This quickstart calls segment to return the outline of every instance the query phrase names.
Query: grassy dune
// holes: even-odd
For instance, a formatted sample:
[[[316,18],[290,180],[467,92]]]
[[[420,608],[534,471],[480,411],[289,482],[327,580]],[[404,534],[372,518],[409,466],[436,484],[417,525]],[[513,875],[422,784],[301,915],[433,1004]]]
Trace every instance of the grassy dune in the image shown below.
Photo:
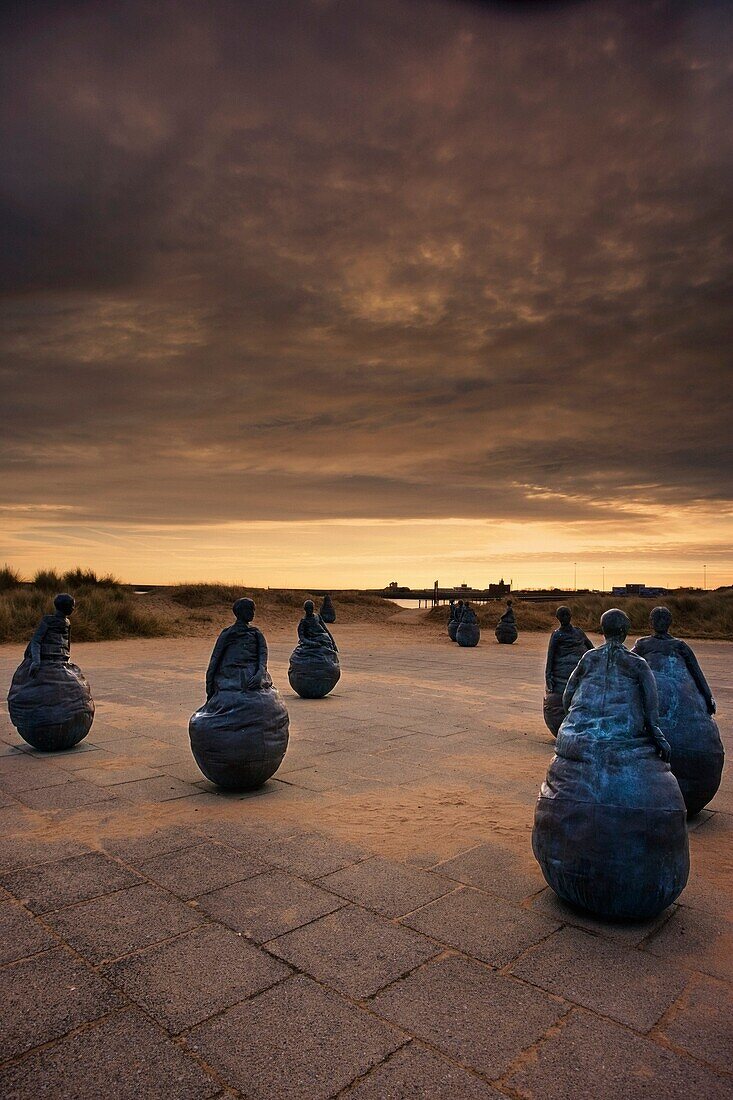
[[[253,598],[257,607],[257,618],[271,622],[283,620],[297,622],[306,599],[312,599],[318,611],[323,598],[308,591],[246,588],[217,584],[181,584],[166,591],[171,600],[182,607],[192,609],[215,608],[224,605],[229,609],[235,600],[244,596]],[[337,592],[333,597],[339,623],[381,621],[398,610],[396,606],[379,597],[356,592]]]
[[[672,633],[689,638],[703,638],[733,640],[733,590],[700,593],[681,591],[656,599],[626,598],[596,595],[574,598],[567,601],[573,612],[573,623],[587,631],[598,632],[601,614],[609,608],[617,607],[625,611],[631,621],[631,634],[635,637],[650,632],[649,615],[653,607],[660,604],[668,607],[673,615]],[[557,626],[555,603],[535,603],[515,599],[514,608],[519,631],[550,631]],[[482,630],[493,630],[505,608],[505,600],[496,600],[484,605],[474,605]],[[445,606],[430,610],[428,617],[433,622],[447,622],[448,610]]]
[[[24,583],[14,571],[7,567],[0,571],[0,642],[28,642],[42,614],[53,612],[53,596],[59,592],[70,592],[78,601],[72,620],[72,637],[74,642],[113,640],[125,638],[159,636],[169,632],[168,624],[162,619],[139,607],[131,593],[112,577],[97,578],[93,571],[76,569],[60,575],[52,570],[39,571],[30,583]]]

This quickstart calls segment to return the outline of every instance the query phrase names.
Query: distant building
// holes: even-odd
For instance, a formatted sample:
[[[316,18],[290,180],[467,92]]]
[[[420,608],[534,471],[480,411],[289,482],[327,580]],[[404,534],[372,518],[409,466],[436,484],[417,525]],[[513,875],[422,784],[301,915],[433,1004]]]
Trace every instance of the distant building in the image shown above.
[[[488,587],[485,591],[492,597],[496,598],[500,598],[509,594],[511,590],[511,584],[507,584],[502,577],[498,583],[490,583]]]
[[[620,586],[613,586],[612,591],[612,595],[625,597],[634,596],[645,598],[656,598],[668,594],[668,589],[660,587],[649,587],[640,583],[627,583],[626,585]]]

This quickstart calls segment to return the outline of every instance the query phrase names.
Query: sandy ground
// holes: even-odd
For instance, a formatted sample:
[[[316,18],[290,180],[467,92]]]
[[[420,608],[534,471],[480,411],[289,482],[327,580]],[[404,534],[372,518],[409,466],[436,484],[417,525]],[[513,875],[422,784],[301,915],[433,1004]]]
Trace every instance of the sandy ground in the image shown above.
[[[530,966],[537,952],[545,952],[542,976],[521,979],[551,992],[575,1021],[594,1013],[599,1036],[613,1019],[617,1046],[619,1083],[605,1091],[586,1091],[578,1072],[578,1052],[550,1025],[518,1048],[500,1071],[487,1070],[479,1058],[402,1020],[412,1043],[425,1044],[463,1072],[508,1096],[683,1096],[692,1079],[707,1096],[732,1096],[729,1007],[733,1007],[733,773],[728,766],[719,795],[691,826],[692,873],[680,901],[655,922],[620,929],[571,912],[546,889],[531,854],[530,835],[536,794],[554,748],[540,715],[546,637],[525,633],[514,646],[499,646],[490,635],[475,649],[462,650],[422,622],[422,614],[406,610],[384,624],[336,624],[344,674],[334,693],[322,701],[302,701],[290,691],[285,670],[295,634],[289,625],[269,630],[270,670],[290,709],[292,743],[277,777],[254,795],[222,794],[201,777],[188,750],[187,719],[203,700],[203,678],[214,636],[77,645],[72,655],[88,675],[98,708],[91,734],[76,752],[43,759],[16,751],[23,746],[6,717],[0,727],[0,826],[12,845],[48,844],[50,850],[77,844],[112,853],[154,849],[171,828],[232,845],[245,828],[260,857],[279,866],[272,845],[302,844],[287,871],[329,890],[329,878],[308,870],[311,853],[355,852],[379,873],[450,883],[452,905],[466,906],[466,890],[488,907],[486,916],[467,919],[462,909],[420,929],[449,952],[499,966],[475,941],[482,934],[493,941],[541,914],[548,923],[501,962],[500,974]],[[721,732],[730,752],[733,685],[730,643],[699,642],[694,645],[718,701]],[[369,1096],[485,1096],[463,1083],[432,1093],[397,1086],[397,1061],[391,1056],[373,1072],[388,1074]],[[310,1097],[353,1094],[349,1080],[333,1090],[298,1083],[295,1068],[282,1095]],[[611,1006],[603,1000],[620,966],[629,974],[630,991]],[[0,648],[0,677],[7,684],[23,647]],[[625,1044],[636,1042],[645,1036],[638,1069],[625,1067]],[[348,895],[392,926],[400,913]],[[590,950],[594,960],[572,981],[566,976]],[[643,1010],[650,987],[656,990],[653,1006]],[[547,986],[554,960],[561,974]],[[562,961],[574,936],[573,961]],[[650,1077],[642,1091],[634,1091],[644,1073]],[[235,1070],[227,1085],[238,1096]]]

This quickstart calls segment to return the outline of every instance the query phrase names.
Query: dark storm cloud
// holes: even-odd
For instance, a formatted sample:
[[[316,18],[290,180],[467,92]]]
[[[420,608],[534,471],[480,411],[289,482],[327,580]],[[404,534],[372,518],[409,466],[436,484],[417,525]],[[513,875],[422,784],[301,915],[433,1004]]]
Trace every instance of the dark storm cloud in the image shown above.
[[[0,276],[6,337],[0,379],[5,407],[0,505],[72,504],[85,519],[177,522],[251,518],[457,515],[607,519],[623,500],[674,505],[731,500],[729,382],[723,357],[730,320],[730,12],[715,4],[567,4],[529,5],[390,2],[264,2],[260,4],[50,4],[11,9],[3,65]]]

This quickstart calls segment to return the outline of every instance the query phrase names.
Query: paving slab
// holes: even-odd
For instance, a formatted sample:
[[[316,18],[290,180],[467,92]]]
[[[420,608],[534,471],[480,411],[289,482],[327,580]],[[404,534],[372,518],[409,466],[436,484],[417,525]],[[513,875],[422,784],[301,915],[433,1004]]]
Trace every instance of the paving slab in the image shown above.
[[[140,872],[163,886],[180,897],[190,899],[234,882],[254,876],[266,869],[263,863],[214,842],[205,841],[193,847],[189,847],[154,857],[139,864]]]
[[[59,946],[59,940],[44,925],[19,904],[2,898],[0,902],[0,965],[15,961],[48,949]]]
[[[558,1030],[543,1042],[506,1077],[505,1083],[511,1095],[533,1100],[568,1100],[575,1097],[597,1097],[612,1100],[687,1100],[691,1097],[703,1097],[707,1100],[729,1100],[733,1095],[732,1081],[610,1021],[599,1018],[576,1009]]]
[[[117,1012],[81,1031],[75,1033],[0,1070],[0,1094],[8,1100],[53,1100],[63,1097],[81,1100],[206,1100],[219,1094],[222,1088],[196,1061],[185,1053],[140,1011],[133,1009]]]
[[[659,1026],[659,1034],[674,1046],[681,1049],[729,1074],[733,1074],[733,989],[729,984],[704,975],[694,975],[683,995]],[[733,1096],[733,1078],[729,1084]]]
[[[49,760],[26,754],[14,754],[0,759],[0,790],[7,793],[20,792],[53,786],[69,782],[72,778],[68,772],[57,767]]]
[[[437,1055],[414,1040],[407,1046],[402,1048],[360,1080],[342,1096],[350,1100],[449,1100],[498,1100],[502,1094],[473,1074]]]
[[[261,943],[280,936],[340,908],[345,904],[343,900],[312,884],[280,871],[271,871],[207,894],[198,899],[199,908],[215,920],[219,921],[256,942]]]
[[[268,942],[266,949],[337,991],[357,1000],[367,997],[437,954],[441,949],[421,935],[391,923],[387,919],[352,906],[348,906],[281,937]]]
[[[301,877],[308,879],[317,879],[357,863],[368,857],[370,853],[355,845],[316,833],[301,833],[282,838],[267,838],[262,845],[262,858],[267,862],[279,868],[291,871]]]
[[[114,797],[110,791],[83,780],[73,780],[58,785],[32,790],[26,790],[17,793],[17,797],[27,806],[40,811],[50,811],[77,808],[108,800]]]
[[[429,962],[369,1001],[372,1010],[442,1052],[490,1079],[498,1078],[518,1054],[536,1042],[566,1011],[566,1006],[560,1001],[473,961],[455,956]]]
[[[161,775],[161,769],[155,769],[146,765],[133,763],[120,765],[113,761],[110,765],[99,764],[94,767],[85,767],[80,769],[75,773],[78,779],[88,781],[102,787],[113,786],[157,777]]]
[[[290,1100],[327,1100],[378,1063],[407,1040],[407,1036],[304,976],[296,976],[274,988],[225,1012],[213,1020],[194,1029],[185,1038],[186,1045],[222,1076],[231,1086],[242,1091],[249,1100],[272,1100],[277,1097],[286,1097]]]
[[[456,888],[455,883],[405,865],[383,859],[374,858],[320,879],[320,884],[341,896],[390,917],[400,917]]]
[[[43,919],[73,948],[95,965],[149,946],[189,930],[201,924],[204,918],[192,908],[158,887],[145,883],[47,914]]]
[[[86,854],[31,867],[2,876],[0,884],[13,895],[21,900],[35,913],[42,913],[138,884],[141,880],[140,876],[98,852]]]
[[[643,944],[644,950],[673,964],[698,970],[733,982],[733,923],[709,913],[684,906],[680,906],[665,924]]]
[[[230,1006],[267,988],[292,973],[288,966],[272,958],[232,931],[219,927],[206,926],[106,966],[103,973],[170,1033],[179,1033]]]
[[[120,832],[102,837],[101,844],[106,851],[122,860],[135,866],[153,857],[173,852],[180,849],[202,843],[204,837],[192,826],[182,825],[162,826],[158,823],[157,827],[143,831],[126,833]]]
[[[463,887],[425,906],[403,919],[403,923],[428,935],[441,942],[498,968],[505,966],[520,953],[545,938],[559,927],[558,923],[536,915],[493,895],[467,887]]]
[[[102,978],[65,948],[58,948],[8,965],[0,969],[0,993],[3,1009],[0,1015],[0,1061],[17,1056],[34,1047],[60,1037],[85,1022],[96,1019],[123,1005],[126,1000]]]
[[[648,1031],[685,988],[687,977],[685,971],[673,964],[669,965],[639,950],[605,940],[578,929],[562,928],[511,965],[511,973],[544,989],[641,1031]]]
[[[0,874],[30,866],[49,862],[71,856],[89,853],[92,849],[86,844],[76,839],[59,837],[55,832],[0,837]]]
[[[168,775],[159,775],[133,781],[116,784],[111,789],[116,796],[135,802],[150,802],[157,803],[187,797],[200,793],[194,785]]]
[[[607,921],[568,904],[559,898],[551,888],[548,887],[531,900],[530,907],[532,911],[559,922],[581,928],[589,932],[624,943],[628,946],[638,946],[648,939],[670,919],[674,913],[676,906],[672,906],[655,917],[645,921]]]
[[[451,859],[438,864],[434,869],[442,875],[515,901],[520,901],[541,891],[546,885],[540,869],[529,852],[524,857],[513,851],[486,843],[478,846]]]

